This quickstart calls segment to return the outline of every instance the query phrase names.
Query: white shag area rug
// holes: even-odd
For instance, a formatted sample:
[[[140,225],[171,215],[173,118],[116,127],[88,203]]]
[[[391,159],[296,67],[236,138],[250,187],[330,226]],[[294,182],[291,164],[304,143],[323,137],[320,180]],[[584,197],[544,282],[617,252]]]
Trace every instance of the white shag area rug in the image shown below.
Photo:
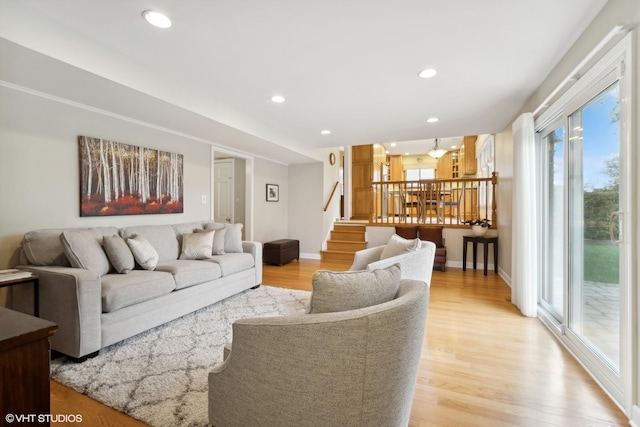
[[[212,367],[221,362],[224,344],[232,341],[232,323],[239,318],[303,314],[308,308],[311,292],[264,286],[232,296],[205,308],[101,350],[99,355],[82,363],[74,363],[63,357],[52,361],[52,378],[57,381],[81,393],[153,426],[164,427],[208,426],[208,373]]]

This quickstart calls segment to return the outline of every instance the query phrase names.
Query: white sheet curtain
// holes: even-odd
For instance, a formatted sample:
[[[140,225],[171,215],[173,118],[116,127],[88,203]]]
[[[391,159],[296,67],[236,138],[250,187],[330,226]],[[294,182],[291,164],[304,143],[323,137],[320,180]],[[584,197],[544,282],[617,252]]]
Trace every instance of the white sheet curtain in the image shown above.
[[[524,113],[512,124],[513,138],[513,168],[514,172],[513,183],[512,232],[512,303],[518,307],[525,316],[532,317],[537,316],[538,275],[538,247],[540,239],[537,222],[538,210],[536,200],[537,195],[536,180],[535,129],[532,113]]]

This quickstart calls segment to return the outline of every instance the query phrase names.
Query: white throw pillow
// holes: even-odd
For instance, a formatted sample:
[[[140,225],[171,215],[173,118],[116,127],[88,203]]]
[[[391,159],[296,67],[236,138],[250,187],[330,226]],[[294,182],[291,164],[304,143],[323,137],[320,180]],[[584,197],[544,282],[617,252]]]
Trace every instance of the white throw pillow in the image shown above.
[[[310,305],[310,313],[320,313],[346,311],[377,305],[394,299],[399,287],[401,273],[400,264],[395,264],[384,269],[379,269],[371,271],[348,271],[344,272],[318,271],[314,273],[312,280],[313,290]]]
[[[159,255],[155,249],[147,239],[140,235],[136,235],[127,239],[127,243],[137,263],[146,270],[154,270],[156,267],[159,259]]]
[[[202,259],[206,259],[212,257],[212,249],[215,230],[208,230],[206,231],[201,231],[189,234],[182,234],[182,250],[179,259],[195,260]]]
[[[380,258],[381,260],[384,259],[403,254],[403,253],[412,252],[420,248],[420,240],[416,238],[417,239],[405,239],[400,236],[396,234],[393,234],[382,251]]]

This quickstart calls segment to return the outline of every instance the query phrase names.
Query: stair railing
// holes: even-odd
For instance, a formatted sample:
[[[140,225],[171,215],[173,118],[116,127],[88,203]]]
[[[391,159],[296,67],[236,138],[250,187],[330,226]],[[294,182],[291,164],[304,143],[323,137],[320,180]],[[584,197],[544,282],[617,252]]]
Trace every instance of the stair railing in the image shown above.
[[[326,203],[325,202],[324,209],[322,209],[326,212],[329,206],[337,188],[339,184],[339,181],[336,181],[334,185],[330,195]]]

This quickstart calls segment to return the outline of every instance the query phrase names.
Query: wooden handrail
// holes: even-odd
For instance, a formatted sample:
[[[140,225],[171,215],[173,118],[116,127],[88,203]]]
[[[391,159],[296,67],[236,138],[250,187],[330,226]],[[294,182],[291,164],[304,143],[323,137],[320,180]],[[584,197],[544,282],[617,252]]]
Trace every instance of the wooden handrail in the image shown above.
[[[339,184],[339,181],[336,181],[334,185],[330,195],[324,207],[324,211],[326,212],[328,208],[336,190]]]
[[[372,182],[372,203],[370,221],[375,224],[391,223],[438,224],[448,227],[467,227],[465,220],[489,218],[493,229],[497,226],[496,186],[497,182],[497,177],[495,173],[489,178],[476,178],[434,179],[407,181],[380,181]]]

